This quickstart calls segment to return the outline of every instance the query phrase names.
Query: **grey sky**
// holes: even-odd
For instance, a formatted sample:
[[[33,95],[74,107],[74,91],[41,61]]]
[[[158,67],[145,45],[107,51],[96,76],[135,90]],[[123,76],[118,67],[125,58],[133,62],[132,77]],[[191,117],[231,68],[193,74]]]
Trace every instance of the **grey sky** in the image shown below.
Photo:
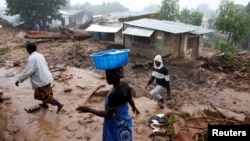
[[[119,2],[128,8],[132,11],[139,11],[143,9],[145,7],[151,5],[149,4],[153,4],[160,5],[162,1],[163,0],[70,0],[71,2],[71,4],[75,5],[76,3],[83,4],[86,2],[88,2],[91,4],[102,4],[102,2],[112,2],[117,1]],[[181,8],[185,7],[188,8],[196,8],[197,6],[198,5],[202,3],[206,3],[209,5],[210,9],[214,9],[215,10],[217,9],[220,2],[220,0],[180,0],[179,5],[180,3]],[[246,4],[250,1],[248,0],[233,0],[235,4],[239,4],[248,5]],[[5,7],[5,0],[0,0],[0,7]]]
[[[151,4],[155,4],[160,5],[162,1],[163,0],[71,0],[71,4],[73,4],[73,5],[77,3],[82,4],[86,3],[84,2],[88,2],[91,4],[102,4],[102,2],[112,2],[117,1],[119,2],[128,8],[132,11],[139,11],[143,9],[145,7],[150,5]],[[216,10],[217,9],[220,2],[220,0],[180,0],[179,3],[181,8],[185,7],[188,8],[196,8],[199,4],[203,3],[207,3],[209,5],[210,9]],[[246,4],[250,1],[248,0],[233,0],[235,4],[239,4],[248,5]]]

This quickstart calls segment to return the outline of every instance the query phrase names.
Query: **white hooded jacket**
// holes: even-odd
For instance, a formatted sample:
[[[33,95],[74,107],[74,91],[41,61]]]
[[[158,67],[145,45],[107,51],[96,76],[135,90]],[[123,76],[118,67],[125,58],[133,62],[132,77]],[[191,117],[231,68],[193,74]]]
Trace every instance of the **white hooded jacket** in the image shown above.
[[[149,79],[148,84],[149,86],[154,80],[155,78],[156,80],[156,84],[159,85],[160,85],[168,89],[169,91],[170,87],[170,82],[169,84],[170,78],[169,79],[168,69],[165,67],[164,66],[163,61],[161,55],[156,55],[154,59],[154,66],[151,78]],[[155,61],[156,61],[160,62],[160,66],[158,67],[156,66]]]

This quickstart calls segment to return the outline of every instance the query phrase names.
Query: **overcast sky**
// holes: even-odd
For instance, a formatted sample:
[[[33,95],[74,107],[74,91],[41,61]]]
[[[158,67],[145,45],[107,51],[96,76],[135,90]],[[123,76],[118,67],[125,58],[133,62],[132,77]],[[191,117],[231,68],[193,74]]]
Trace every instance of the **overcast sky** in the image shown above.
[[[83,4],[86,2],[88,2],[92,4],[102,4],[102,2],[112,2],[117,1],[124,5],[124,6],[128,8],[132,11],[139,11],[143,9],[145,7],[151,5],[149,4],[154,4],[161,5],[162,0],[71,0],[71,4],[77,4],[75,3]],[[207,3],[209,5],[210,9],[216,10],[217,9],[220,2],[220,0],[179,0],[180,7],[183,8],[183,7],[190,8],[196,8],[199,4],[203,3]],[[235,4],[241,4],[245,6],[248,4],[249,0],[233,0]]]
[[[132,11],[140,11],[145,7],[150,5],[151,4],[161,5],[162,0],[70,0],[72,5],[75,5],[76,3],[83,4],[86,2],[88,2],[93,5],[100,4],[102,4],[102,2],[112,2],[117,1],[121,3],[123,5],[128,8]],[[197,6],[198,5],[202,3],[206,3],[209,5],[210,9],[214,9],[215,10],[217,9],[220,2],[220,0],[180,0],[179,3],[182,9],[184,7],[191,9],[189,8],[196,8]],[[249,1],[250,0],[233,0],[235,4],[241,4],[245,6],[246,6]],[[5,0],[0,0],[0,7],[5,7]]]

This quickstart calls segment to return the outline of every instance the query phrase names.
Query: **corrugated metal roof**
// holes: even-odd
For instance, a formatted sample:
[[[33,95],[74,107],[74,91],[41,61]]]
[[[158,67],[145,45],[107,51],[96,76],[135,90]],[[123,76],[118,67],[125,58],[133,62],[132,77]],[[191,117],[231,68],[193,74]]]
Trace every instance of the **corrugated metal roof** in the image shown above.
[[[209,33],[214,32],[214,30],[205,28],[201,28],[201,29],[196,30],[190,33],[198,35]]]
[[[86,30],[86,31],[99,32],[114,33],[118,32],[122,27],[123,26],[109,26],[99,25],[93,24],[89,26]]]
[[[0,13],[0,18],[1,18],[7,21],[14,26],[17,26],[23,23],[22,21],[21,23],[20,16],[19,15],[15,15],[11,16],[1,15]]]
[[[126,31],[123,31],[123,34],[133,35],[145,37],[149,37],[153,34],[154,30],[149,29],[137,28],[133,27],[129,27],[124,30]]]
[[[124,23],[133,26],[142,27],[146,28],[151,29],[168,32],[171,33],[175,34],[182,33],[186,33],[188,32],[193,33],[197,33],[194,31],[199,30],[203,32],[196,32],[199,33],[203,33],[203,34],[209,31],[210,32],[214,30],[204,30],[207,28],[204,28],[197,26],[181,23],[171,21],[163,20],[150,19],[144,18],[145,19],[133,20],[135,21],[126,22]]]
[[[81,12],[83,10],[59,10],[60,13],[64,15],[68,15],[71,16]]]
[[[19,15],[15,15],[11,16],[6,15],[6,10],[5,12],[6,8],[7,7],[0,7],[0,18],[1,18],[7,21],[14,26],[17,26],[23,23],[22,21],[21,23],[20,16]],[[1,26],[2,28],[2,25]]]
[[[202,26],[198,26],[187,24],[182,23],[174,22],[175,24],[181,26],[189,28],[195,28],[195,30],[190,31],[190,33],[198,35],[207,33],[214,32],[214,30],[201,27]],[[163,22],[168,22],[168,23],[173,21],[165,21]]]

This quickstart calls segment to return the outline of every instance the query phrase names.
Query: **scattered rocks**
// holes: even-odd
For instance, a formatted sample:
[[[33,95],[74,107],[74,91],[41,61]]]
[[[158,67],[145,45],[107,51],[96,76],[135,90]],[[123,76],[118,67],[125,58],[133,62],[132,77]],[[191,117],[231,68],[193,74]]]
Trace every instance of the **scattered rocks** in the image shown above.
[[[83,135],[83,133],[84,135],[86,131],[82,130],[79,130],[75,132],[75,135],[76,139],[82,139]]]
[[[16,126],[12,124],[8,124],[7,129],[7,130],[10,134],[14,134],[18,132],[19,132],[20,129]]]
[[[66,126],[66,129],[70,132],[75,131],[79,129],[79,124],[75,122],[72,123]]]
[[[69,139],[75,136],[75,133],[73,132],[68,132],[65,134],[68,139]]]

